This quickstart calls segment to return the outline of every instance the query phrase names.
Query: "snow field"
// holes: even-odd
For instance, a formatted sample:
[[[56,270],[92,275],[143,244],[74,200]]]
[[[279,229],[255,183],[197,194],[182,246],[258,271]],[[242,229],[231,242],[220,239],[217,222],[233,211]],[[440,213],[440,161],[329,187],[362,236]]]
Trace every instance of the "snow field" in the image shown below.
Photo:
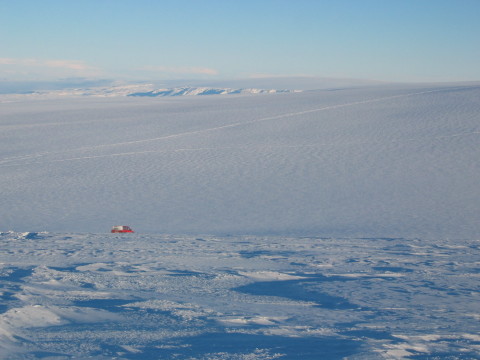
[[[157,359],[162,358],[201,359],[343,359],[423,359],[439,357],[473,359],[479,355],[478,318],[478,277],[479,241],[400,239],[369,239],[261,237],[198,237],[163,235],[150,235],[23,233],[6,232],[0,235],[0,268],[1,278],[0,351],[2,359],[71,358]]]
[[[480,357],[478,288],[480,184],[480,86],[473,84],[377,85],[270,95],[236,95],[172,98],[53,98],[42,100],[14,98],[0,104],[0,194],[0,343],[0,358],[5,359],[238,359],[475,359]],[[112,225],[131,225],[136,233],[122,236],[107,233]]]
[[[134,98],[46,100],[3,104],[0,119],[0,184],[3,192],[1,228],[23,231],[83,231],[102,232],[115,223],[127,223],[142,232],[232,234],[320,234],[325,236],[416,237],[475,237],[480,229],[477,215],[480,206],[479,181],[479,88],[474,86],[417,87],[384,85],[335,91],[314,91],[292,94],[139,99]]]

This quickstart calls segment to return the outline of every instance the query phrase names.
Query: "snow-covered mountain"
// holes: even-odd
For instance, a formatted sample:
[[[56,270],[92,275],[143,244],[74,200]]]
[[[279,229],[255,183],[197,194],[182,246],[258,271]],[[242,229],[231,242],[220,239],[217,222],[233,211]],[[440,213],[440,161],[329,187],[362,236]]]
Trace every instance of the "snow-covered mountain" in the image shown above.
[[[238,89],[226,88],[195,87],[180,87],[178,88],[162,89],[158,89],[150,91],[144,92],[136,92],[128,94],[128,96],[147,96],[151,97],[162,96],[184,96],[207,95],[220,95],[243,94],[273,94],[278,93],[301,92],[301,90],[289,90],[285,89],[281,90],[270,89],[242,88]]]
[[[71,94],[97,94],[105,96],[123,96],[136,92],[149,92],[159,90],[178,89],[183,88],[214,89],[228,91],[249,91],[246,89],[255,89],[265,92],[277,91],[281,92],[286,90],[271,90],[275,89],[297,89],[301,90],[338,89],[379,85],[379,82],[355,79],[343,79],[312,77],[260,77],[256,78],[221,80],[170,80],[130,83],[111,80],[73,79],[67,79],[50,82],[33,81],[29,82],[23,81],[0,81],[0,95],[9,95],[16,94],[27,95],[58,94],[62,95]]]
[[[5,93],[0,95],[0,102],[4,102],[9,100],[36,99],[46,99],[60,97],[122,97],[127,96],[148,97],[185,96],[208,95],[256,94],[273,94],[280,93],[301,92],[301,90],[278,89],[236,88],[206,87],[187,86],[166,88],[158,88],[153,84],[131,84],[127,85],[120,85],[74,88],[68,88],[57,90],[36,90],[23,93]]]

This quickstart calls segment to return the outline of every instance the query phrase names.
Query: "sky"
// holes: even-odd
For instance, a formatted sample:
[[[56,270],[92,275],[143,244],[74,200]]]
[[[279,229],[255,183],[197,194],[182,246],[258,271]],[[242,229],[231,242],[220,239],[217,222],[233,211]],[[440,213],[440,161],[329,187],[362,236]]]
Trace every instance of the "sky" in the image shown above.
[[[86,79],[144,80],[179,79],[239,79],[265,77],[302,76],[414,82],[431,81],[480,81],[480,0],[474,0],[192,0],[0,0],[0,81],[52,81],[71,78]]]

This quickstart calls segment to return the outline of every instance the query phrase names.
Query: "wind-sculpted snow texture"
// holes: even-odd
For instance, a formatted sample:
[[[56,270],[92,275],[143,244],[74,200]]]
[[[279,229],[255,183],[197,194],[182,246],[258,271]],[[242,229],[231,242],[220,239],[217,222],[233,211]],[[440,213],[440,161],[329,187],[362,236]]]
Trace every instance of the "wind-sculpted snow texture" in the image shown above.
[[[386,85],[277,94],[164,97],[94,97],[51,99],[11,97],[0,99],[0,236],[0,359],[200,359],[204,360],[301,359],[476,359],[480,357],[479,241],[480,185],[480,86],[473,84],[430,85]],[[135,234],[109,234],[112,225],[131,225]]]
[[[260,237],[242,236],[235,237],[152,235],[26,233],[0,232],[0,359],[270,359],[476,359],[480,356],[478,267],[480,251],[478,240],[373,239]]]
[[[31,231],[102,232],[117,224],[126,224],[141,232],[231,234],[293,234],[333,236],[472,238],[479,235],[480,191],[480,87],[474,84],[431,85],[387,85],[278,94],[167,97],[77,98],[5,102],[1,104],[0,123],[0,228],[4,230]]]

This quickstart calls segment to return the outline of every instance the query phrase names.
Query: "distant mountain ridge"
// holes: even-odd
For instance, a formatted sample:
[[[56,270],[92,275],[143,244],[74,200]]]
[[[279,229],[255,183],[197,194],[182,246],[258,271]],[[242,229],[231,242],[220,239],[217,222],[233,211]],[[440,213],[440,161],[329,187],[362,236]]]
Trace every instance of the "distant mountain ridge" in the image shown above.
[[[277,89],[241,88],[220,87],[190,86],[159,88],[153,84],[130,84],[125,85],[93,87],[69,88],[54,90],[47,89],[45,90],[37,90],[20,93],[3,94],[4,97],[38,97],[42,98],[59,97],[75,97],[82,96],[105,97],[123,97],[127,96],[140,97],[157,97],[180,96],[215,95],[254,94],[270,94],[283,93],[300,92],[303,90]]]
[[[174,88],[159,89],[145,92],[136,92],[126,95],[129,96],[140,96],[155,97],[159,96],[163,97],[168,96],[186,96],[209,95],[219,95],[242,94],[269,94],[280,93],[301,92],[301,90],[295,90],[283,89],[279,90],[275,89],[267,89],[245,88],[234,89],[230,88],[222,88],[200,87],[178,87]]]
[[[379,85],[379,82],[369,80],[349,79],[343,79],[319,77],[299,76],[295,77],[264,77],[235,79],[213,80],[186,79],[180,80],[143,80],[136,82],[127,82],[104,79],[97,80],[82,78],[67,79],[52,81],[16,81],[0,80],[0,95],[47,95],[51,94],[72,95],[124,96],[134,92],[149,92],[154,91],[158,93],[173,89],[186,89],[223,90],[221,91],[208,91],[203,95],[213,94],[260,93],[293,92],[297,90],[271,90],[275,89],[298,89],[303,91],[310,90],[347,88],[363,86]],[[192,91],[186,91],[181,95],[190,94]]]

